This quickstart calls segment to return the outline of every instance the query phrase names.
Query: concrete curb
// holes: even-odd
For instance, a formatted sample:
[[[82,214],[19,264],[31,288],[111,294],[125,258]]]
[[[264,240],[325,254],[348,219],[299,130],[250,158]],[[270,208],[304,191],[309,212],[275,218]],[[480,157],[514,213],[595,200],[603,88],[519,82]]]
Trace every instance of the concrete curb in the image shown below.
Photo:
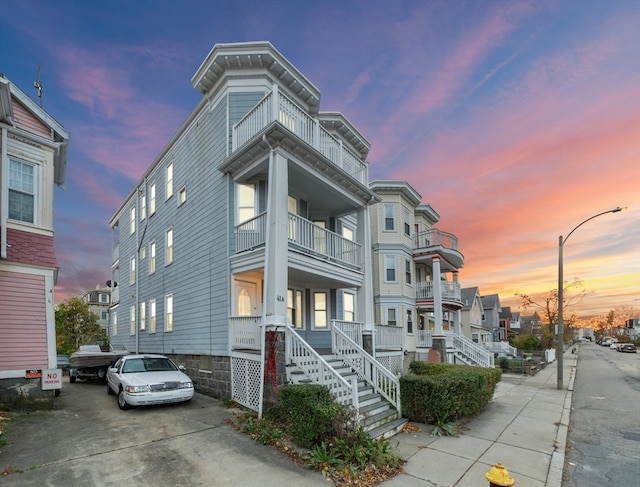
[[[561,487],[563,475],[567,440],[570,417],[572,401],[572,395],[574,384],[577,362],[577,354],[570,370],[570,377],[568,382],[567,391],[563,405],[563,409],[555,440],[555,449],[552,455],[551,461],[546,481],[546,487]]]

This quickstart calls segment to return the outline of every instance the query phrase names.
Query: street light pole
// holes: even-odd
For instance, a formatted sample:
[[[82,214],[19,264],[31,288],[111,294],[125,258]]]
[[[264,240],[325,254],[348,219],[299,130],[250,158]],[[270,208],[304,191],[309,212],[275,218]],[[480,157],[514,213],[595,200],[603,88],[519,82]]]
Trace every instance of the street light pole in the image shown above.
[[[558,308],[557,331],[557,342],[556,346],[557,364],[557,390],[563,389],[563,365],[564,343],[563,307],[563,247],[570,235],[578,228],[589,221],[597,217],[610,213],[614,213],[624,210],[620,206],[616,208],[599,213],[583,221],[572,229],[566,237],[559,236],[558,281]]]

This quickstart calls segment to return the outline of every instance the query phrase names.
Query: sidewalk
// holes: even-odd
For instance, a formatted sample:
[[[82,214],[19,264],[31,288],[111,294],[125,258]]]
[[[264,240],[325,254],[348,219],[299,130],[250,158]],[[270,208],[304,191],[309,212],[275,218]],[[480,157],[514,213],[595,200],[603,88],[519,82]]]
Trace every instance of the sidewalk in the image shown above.
[[[390,439],[390,443],[397,447],[403,459],[407,460],[404,473],[382,483],[382,487],[468,487],[489,486],[485,474],[497,463],[501,463],[515,481],[515,487],[561,487],[566,444],[577,356],[567,351],[564,356],[564,390],[557,390],[557,362],[549,365],[534,376],[519,376],[505,374],[497,387],[492,401],[483,412],[464,426],[459,437],[431,437],[432,426],[420,424],[421,432],[401,433]]]

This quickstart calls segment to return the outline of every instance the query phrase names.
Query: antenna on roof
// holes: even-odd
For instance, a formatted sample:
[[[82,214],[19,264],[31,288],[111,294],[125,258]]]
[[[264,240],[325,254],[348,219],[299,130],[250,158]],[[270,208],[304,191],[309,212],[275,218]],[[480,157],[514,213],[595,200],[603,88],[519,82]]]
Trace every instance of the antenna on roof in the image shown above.
[[[42,97],[43,87],[40,83],[40,77],[42,64],[40,63],[38,68],[36,81],[33,84],[37,91],[37,95],[39,99],[40,103],[40,107],[42,108],[42,101],[43,101]]]

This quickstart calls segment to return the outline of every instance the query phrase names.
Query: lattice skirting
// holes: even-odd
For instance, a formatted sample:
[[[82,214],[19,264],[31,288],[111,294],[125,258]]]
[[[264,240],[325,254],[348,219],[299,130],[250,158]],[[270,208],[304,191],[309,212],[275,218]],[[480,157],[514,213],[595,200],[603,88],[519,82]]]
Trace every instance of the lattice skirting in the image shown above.
[[[261,410],[261,388],[263,373],[262,363],[259,356],[255,358],[248,357],[232,356],[231,363],[232,399],[240,404],[257,412]]]
[[[402,352],[398,353],[388,353],[380,352],[376,354],[376,360],[382,364],[388,370],[395,375],[399,375],[403,372],[404,360],[404,356]]]

